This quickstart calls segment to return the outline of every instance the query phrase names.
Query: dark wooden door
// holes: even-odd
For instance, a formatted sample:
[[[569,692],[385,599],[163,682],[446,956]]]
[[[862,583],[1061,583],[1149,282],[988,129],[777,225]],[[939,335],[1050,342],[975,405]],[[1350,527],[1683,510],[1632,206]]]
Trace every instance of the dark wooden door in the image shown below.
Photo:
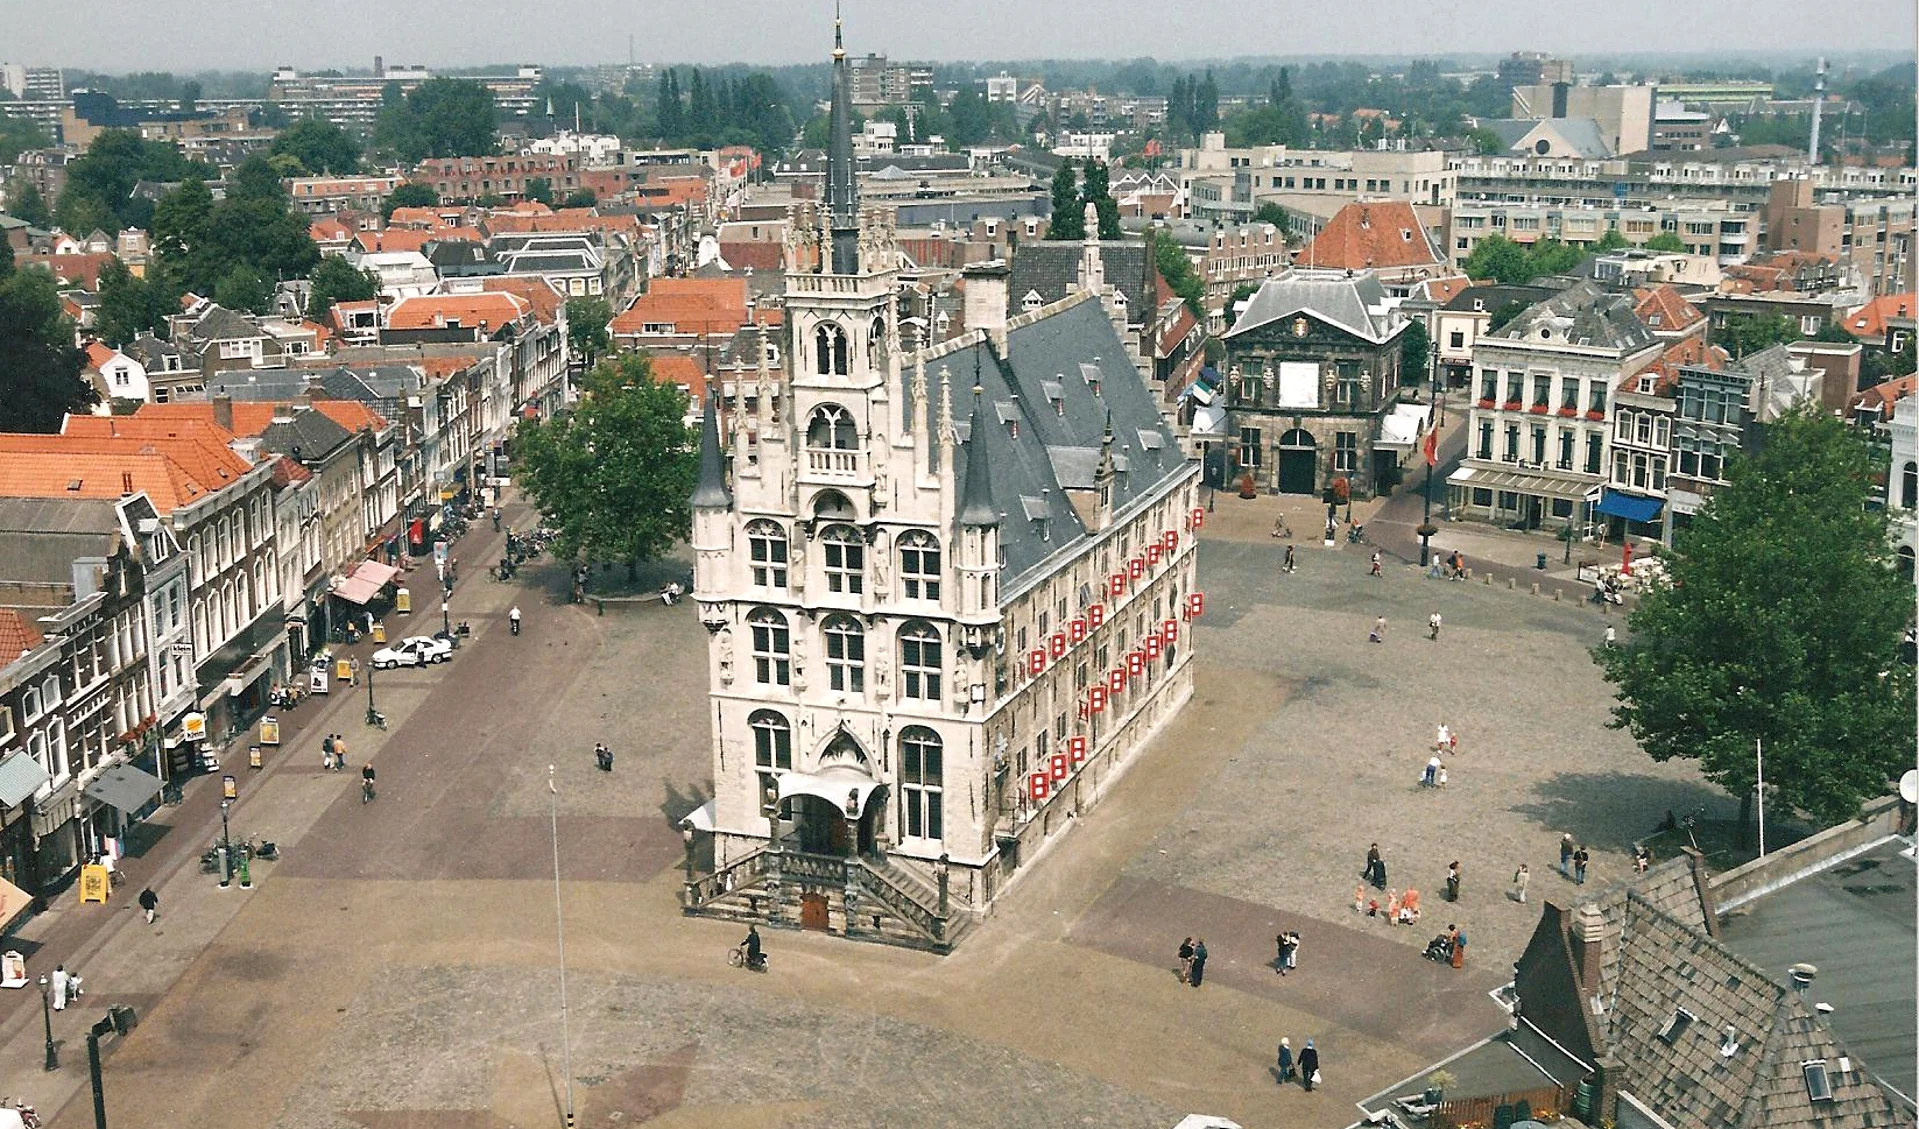
[[[805,893],[800,898],[800,921],[802,929],[820,931],[826,931],[828,927],[828,899],[824,893]]]
[[[1316,452],[1312,450],[1283,450],[1279,451],[1279,491],[1286,494],[1313,495],[1315,491]]]

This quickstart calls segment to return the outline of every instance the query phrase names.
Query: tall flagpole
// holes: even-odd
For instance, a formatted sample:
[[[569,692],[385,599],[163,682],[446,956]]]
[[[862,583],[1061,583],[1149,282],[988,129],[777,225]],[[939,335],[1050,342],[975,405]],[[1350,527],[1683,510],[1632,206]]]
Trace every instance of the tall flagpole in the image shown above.
[[[1763,858],[1766,854],[1764,785],[1763,766],[1763,740],[1755,737],[1755,745],[1757,780],[1758,844],[1759,856]]]
[[[570,1058],[570,1027],[566,981],[563,906],[561,895],[561,879],[557,821],[557,790],[554,778],[555,766],[549,764],[550,819],[554,868],[554,885],[559,964],[560,994],[562,1018],[563,1069],[565,1076],[565,1127],[573,1129],[575,1123],[573,1080]]]

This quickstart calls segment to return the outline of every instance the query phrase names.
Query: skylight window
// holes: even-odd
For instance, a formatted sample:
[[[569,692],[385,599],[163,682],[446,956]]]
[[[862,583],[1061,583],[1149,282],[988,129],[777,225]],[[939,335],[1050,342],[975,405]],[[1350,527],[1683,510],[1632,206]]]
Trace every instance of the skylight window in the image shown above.
[[[1657,1033],[1657,1038],[1669,1046],[1675,1045],[1679,1039],[1691,1025],[1695,1021],[1696,1017],[1682,1008],[1676,1010],[1666,1023]]]
[[[1827,1102],[1835,1100],[1824,1060],[1805,1062],[1802,1066],[1809,1098],[1816,1102]]]

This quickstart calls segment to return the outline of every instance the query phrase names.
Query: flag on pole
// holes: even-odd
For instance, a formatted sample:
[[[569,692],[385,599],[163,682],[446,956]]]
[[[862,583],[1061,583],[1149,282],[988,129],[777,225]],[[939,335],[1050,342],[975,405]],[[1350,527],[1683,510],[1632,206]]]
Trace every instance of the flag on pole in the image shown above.
[[[1426,461],[1429,467],[1437,466],[1437,426],[1428,428],[1423,447]]]

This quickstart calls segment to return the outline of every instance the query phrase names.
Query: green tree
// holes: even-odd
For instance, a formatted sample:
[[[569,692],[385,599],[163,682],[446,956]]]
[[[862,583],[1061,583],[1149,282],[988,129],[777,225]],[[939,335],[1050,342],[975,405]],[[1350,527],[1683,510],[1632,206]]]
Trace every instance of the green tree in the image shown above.
[[[1469,277],[1475,279],[1492,279],[1502,284],[1513,285],[1522,284],[1534,276],[1526,250],[1503,236],[1494,234],[1479,241],[1461,265]]]
[[[81,376],[85,356],[74,346],[74,326],[63,313],[54,276],[42,269],[12,269],[11,247],[0,259],[0,432],[57,433],[66,412],[83,411],[98,400],[97,393]]]
[[[33,183],[22,178],[17,178],[6,187],[7,213],[37,228],[51,228],[52,216],[43,196]]]
[[[1829,823],[1851,818],[1864,800],[1884,795],[1912,758],[1913,669],[1898,654],[1913,608],[1911,584],[1893,569],[1886,514],[1869,504],[1875,491],[1870,453],[1843,423],[1807,405],[1770,425],[1760,454],[1731,459],[1728,485],[1714,494],[1683,536],[1669,563],[1670,583],[1654,587],[1630,616],[1631,634],[1623,646],[1602,649],[1596,656],[1619,696],[1612,725],[1629,730],[1655,760],[1696,759],[1706,777],[1745,801],[1756,785],[1755,742],[1763,740],[1770,804]]]
[[[233,266],[215,285],[213,297],[215,302],[225,308],[263,315],[271,310],[273,288],[248,265],[241,263]]]
[[[215,201],[203,181],[194,178],[186,181],[160,200],[154,210],[150,232],[151,245],[160,262],[186,289],[210,285],[214,276],[214,252],[211,228]]]
[[[1480,127],[1469,131],[1466,135],[1478,155],[1487,156],[1499,155],[1505,151],[1506,146],[1498,134],[1489,128]]]
[[[438,196],[432,188],[424,184],[412,183],[401,183],[385,199],[382,208],[383,220],[390,220],[395,210],[402,207],[434,207],[440,203]]]
[[[541,177],[533,177],[526,181],[523,196],[527,200],[549,205],[553,204],[552,185],[549,179]]]
[[[1650,239],[1643,245],[1646,250],[1657,252],[1683,253],[1688,250],[1683,241],[1675,232],[1661,232]]]
[[[50,143],[46,135],[32,119],[0,115],[0,164],[12,164],[20,153],[27,150],[43,148]]]
[[[1270,224],[1278,228],[1283,235],[1289,232],[1290,217],[1283,207],[1270,201],[1264,201],[1257,206],[1252,215],[1252,222]]]
[[[1571,270],[1579,264],[1586,255],[1581,250],[1553,238],[1546,238],[1534,243],[1527,251],[1528,265],[1532,278],[1544,274],[1559,274]]]
[[[1624,249],[1631,246],[1630,242],[1615,228],[1609,228],[1590,248],[1593,252],[1604,253]]]
[[[609,325],[614,313],[606,299],[595,297],[576,297],[568,300],[564,308],[569,346],[574,356],[579,358],[581,367],[590,369],[610,346]]]
[[[1085,238],[1083,207],[1075,166],[1070,159],[1065,159],[1056,172],[1051,185],[1052,208],[1047,237],[1052,240],[1079,241]]]
[[[1507,301],[1493,311],[1489,323],[1489,332],[1495,333],[1503,329],[1528,309],[1527,303],[1516,299]]]
[[[1414,319],[1402,336],[1401,385],[1417,385],[1427,378],[1430,368],[1432,343],[1424,321]]]
[[[118,349],[143,333],[164,331],[166,314],[178,311],[177,296],[171,293],[163,277],[137,278],[117,258],[103,266],[99,276],[99,302],[95,328],[102,340]]]
[[[570,191],[559,206],[565,208],[591,208],[597,205],[597,193],[591,187],[582,187]]]
[[[1156,268],[1176,295],[1181,297],[1195,317],[1204,321],[1206,314],[1202,304],[1204,285],[1185,250],[1169,233],[1156,229],[1148,229],[1147,238]]]
[[[311,288],[306,314],[308,318],[323,322],[334,303],[344,301],[366,301],[377,297],[379,290],[379,279],[374,273],[353,267],[343,256],[326,254],[314,268],[309,279]]]
[[[349,174],[358,171],[362,149],[357,141],[341,127],[319,118],[305,118],[279,133],[272,145],[270,153],[295,157],[311,173]]]
[[[1103,162],[1093,159],[1088,159],[1082,187],[1082,224],[1083,228],[1083,205],[1089,203],[1095,206],[1098,223],[1098,239],[1121,239],[1118,205],[1110,193],[1110,176],[1108,166]]]
[[[374,144],[395,154],[403,163],[411,165],[427,157],[479,156],[494,153],[498,113],[492,92],[477,82],[435,77],[419,84],[414,89],[396,97],[398,86],[390,83],[375,121]]]
[[[633,574],[640,563],[659,557],[690,532],[689,496],[695,479],[698,434],[686,425],[687,399],[675,386],[654,380],[650,359],[643,354],[629,354],[603,361],[586,376],[584,393],[577,407],[546,420],[524,421],[517,433],[519,476],[540,508],[544,522],[558,529],[557,550],[562,558],[625,562]]]
[[[148,228],[155,205],[132,192],[138,181],[174,182],[194,176],[211,176],[208,166],[187,160],[171,141],[147,141],[131,130],[105,130],[93,140],[85,154],[68,165],[68,179],[55,209],[57,223],[70,233],[83,235],[97,227],[110,231],[128,227]]]
[[[1775,345],[1799,340],[1801,336],[1796,322],[1782,314],[1766,315],[1753,315],[1728,318],[1724,326],[1711,331],[1712,342],[1724,348],[1736,358],[1741,358]]]

